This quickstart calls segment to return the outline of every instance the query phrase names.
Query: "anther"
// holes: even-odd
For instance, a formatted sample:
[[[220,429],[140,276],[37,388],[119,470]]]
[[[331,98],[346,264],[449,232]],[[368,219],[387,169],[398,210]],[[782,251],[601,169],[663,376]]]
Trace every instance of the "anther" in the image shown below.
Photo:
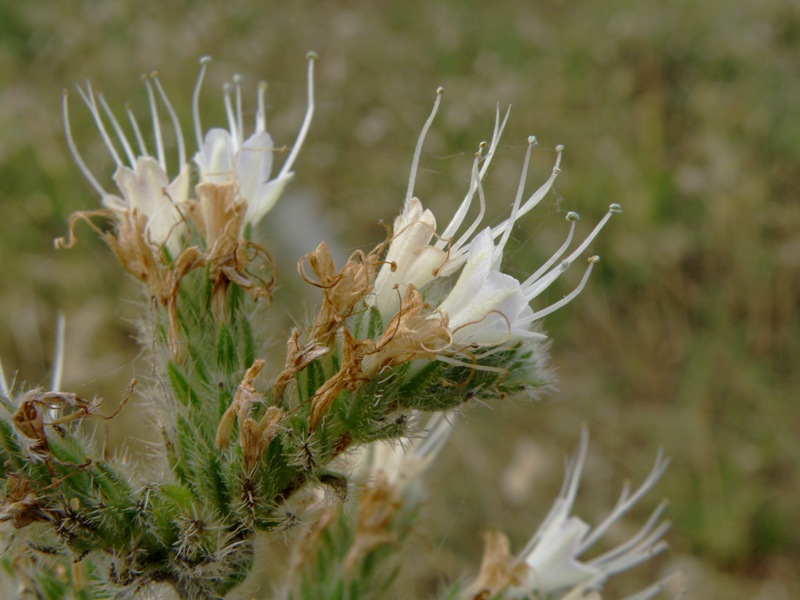
[[[312,50],[307,52],[306,57],[307,60],[318,60],[319,56],[317,52]]]
[[[576,222],[580,220],[580,214],[574,211],[569,211],[566,216],[566,220],[570,222]]]
[[[535,135],[532,135],[528,136],[528,144],[534,146],[538,145],[538,140],[536,136]]]
[[[609,212],[613,214],[619,214],[622,212],[622,208],[620,204],[616,203],[612,203],[609,207]]]
[[[564,146],[560,144],[558,145],[557,145],[555,149],[557,153],[560,153],[564,151]]]
[[[205,55],[207,56],[202,56],[199,60],[199,64],[204,66],[211,62],[212,58],[211,56]]]

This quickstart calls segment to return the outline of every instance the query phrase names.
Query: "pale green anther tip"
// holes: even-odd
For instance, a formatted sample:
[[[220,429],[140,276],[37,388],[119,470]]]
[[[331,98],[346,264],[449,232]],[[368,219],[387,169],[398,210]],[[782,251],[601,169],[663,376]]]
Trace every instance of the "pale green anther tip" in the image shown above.
[[[535,135],[531,135],[529,136],[528,137],[528,144],[532,146],[534,146],[538,145],[538,140],[536,136]]]
[[[234,74],[233,79],[234,84],[238,85],[242,83],[243,81],[243,77],[239,74]]]
[[[151,71],[147,77],[148,77],[152,79],[156,79],[158,76],[158,71],[154,70],[152,71]]]
[[[609,207],[609,212],[613,214],[619,214],[622,212],[622,208],[620,204],[616,203],[612,203]]]
[[[563,152],[564,148],[564,146],[560,144],[556,146],[555,150],[559,153]]]
[[[574,211],[569,211],[566,216],[566,220],[570,222],[576,222],[580,220],[580,214]]]
[[[437,95],[441,96],[444,92],[444,87],[440,86],[436,88],[436,91]]]
[[[268,87],[268,82],[264,80],[260,80],[258,83],[258,89],[261,91],[266,91]]]
[[[317,52],[312,50],[307,52],[306,57],[307,60],[318,60],[319,56]]]
[[[233,85],[229,82],[225,82],[223,85],[223,91],[224,93],[228,93],[232,92],[233,89]]]
[[[205,65],[212,61],[212,57],[208,55],[204,55],[206,56],[202,56],[199,60],[200,65]]]
[[[589,256],[588,261],[591,265],[600,261],[600,257],[597,255],[595,255],[590,257]]]

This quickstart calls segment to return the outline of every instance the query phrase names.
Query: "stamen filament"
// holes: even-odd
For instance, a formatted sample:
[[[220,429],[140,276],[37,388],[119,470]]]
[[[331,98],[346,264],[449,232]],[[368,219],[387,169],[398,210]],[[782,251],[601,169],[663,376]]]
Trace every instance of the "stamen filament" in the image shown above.
[[[609,210],[592,231],[584,240],[560,265],[549,272],[526,291],[526,296],[529,300],[533,298],[546,288],[565,271],[566,271],[575,259],[583,253],[603,228],[613,214],[621,212],[620,204],[615,203],[610,205]]]
[[[563,145],[556,146],[557,155],[556,162],[553,168],[551,175],[548,179],[520,208],[516,218],[519,219],[535,207],[546,195],[550,190],[558,175],[561,171],[559,166],[561,161],[563,150]],[[492,235],[495,239],[504,232],[509,225],[510,218],[503,222],[492,229]]]
[[[64,123],[65,135],[68,148],[76,164],[81,172],[94,189],[104,198],[107,194],[88,168],[82,158],[73,139],[69,120],[68,99],[68,92],[64,89],[62,97],[62,115]]]
[[[174,129],[178,151],[178,157],[179,171],[186,163],[186,154],[185,143],[181,126],[177,114],[168,98],[166,93],[163,88],[158,77],[157,73],[153,73],[152,77],[160,96],[166,108]]]
[[[97,95],[100,105],[111,123],[124,149],[126,155],[130,164],[131,168],[135,168],[136,162],[135,155],[131,146],[119,122],[116,118],[102,94],[98,93]]]
[[[568,235],[561,247],[535,272],[527,279],[522,284],[523,290],[536,282],[541,275],[549,270],[553,264],[557,262],[566,251],[571,243],[577,223],[580,219],[579,213],[570,210],[565,219],[571,223]]]
[[[439,241],[434,246],[440,249],[443,248],[455,234],[461,225],[470,207],[476,191],[480,179],[478,169],[478,165],[482,157],[481,151],[482,145],[474,156],[470,180],[470,185],[467,194],[450,222],[446,228],[442,233]]]
[[[589,264],[578,286],[571,292],[560,300],[554,303],[546,308],[536,312],[523,319],[520,319],[519,323],[529,323],[543,318],[561,308],[570,302],[581,293],[584,288],[593,269],[595,263],[599,261],[599,256],[594,256],[589,259]]]
[[[117,151],[110,138],[103,122],[92,91],[91,84],[86,82],[86,93],[78,86],[76,86],[79,94],[89,110],[105,144],[117,166],[121,165],[122,161]]]
[[[231,135],[236,150],[241,145],[239,132],[237,130],[236,116],[233,107],[233,102],[232,98],[233,92],[233,86],[229,83],[226,82],[223,86],[223,93],[225,109]]]
[[[268,86],[267,81],[260,81],[258,84],[257,99],[257,106],[255,130],[256,134],[266,131],[266,121],[265,98]]]
[[[297,138],[287,159],[283,165],[279,173],[277,178],[281,178],[289,173],[301,149],[309,129],[315,108],[314,97],[314,64],[318,56],[314,51],[307,54],[308,66],[307,82],[308,90],[307,110]]]
[[[193,121],[197,145],[198,149],[202,147],[202,129],[199,106],[199,98],[208,63],[212,60],[210,56],[203,56],[199,61],[201,66],[197,81],[194,88],[192,99],[192,109]]]
[[[477,170],[477,162],[473,168],[473,179],[477,188],[479,199],[479,203],[480,207],[479,212],[476,218],[467,230],[452,247],[452,251],[455,253],[466,243],[467,243],[479,225],[485,215],[486,207],[485,197],[479,172]]]
[[[422,129],[419,137],[417,143],[412,161],[409,183],[405,199],[404,206],[410,201],[413,196],[414,187],[422,148],[427,133],[430,128],[438,110],[444,90],[444,88],[440,87],[436,91],[436,99],[432,110]]]
[[[143,156],[150,156],[147,146],[135,115],[131,109],[130,105],[126,105],[125,109],[127,114],[140,150],[140,154]]]
[[[239,136],[237,144],[241,146],[244,140],[244,129],[242,103],[242,79],[241,75],[236,74],[233,78],[235,90],[235,103],[237,128]]]
[[[157,106],[152,84],[146,76],[143,81],[147,91],[153,129],[156,146],[157,159],[164,172],[167,172],[163,140]]]
[[[531,151],[535,140],[535,136],[529,136],[528,141],[523,169],[521,174],[517,192],[513,205],[511,214],[507,222],[508,224],[498,245],[498,250],[502,252],[510,236],[513,226],[519,215],[519,209],[527,177],[527,173],[529,165]]]

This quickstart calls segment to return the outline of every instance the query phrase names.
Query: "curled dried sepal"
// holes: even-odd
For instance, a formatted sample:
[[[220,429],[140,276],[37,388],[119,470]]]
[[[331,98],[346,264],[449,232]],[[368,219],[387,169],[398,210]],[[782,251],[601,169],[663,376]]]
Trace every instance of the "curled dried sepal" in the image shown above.
[[[231,404],[223,415],[218,425],[215,440],[216,447],[223,450],[229,443],[235,420],[238,424],[241,448],[242,448],[244,472],[248,474],[252,471],[261,455],[278,433],[278,424],[283,415],[282,411],[274,406],[269,407],[261,419],[257,421],[250,416],[251,407],[255,404],[263,402],[263,396],[254,388],[254,382],[265,366],[265,360],[257,359],[247,371],[237,391]]]
[[[318,422],[341,392],[345,390],[354,391],[365,379],[361,364],[363,359],[374,347],[374,343],[370,340],[356,340],[347,329],[342,329],[341,365],[339,371],[320,386],[311,399],[311,405],[309,421],[309,426],[311,430],[315,429]]]
[[[402,504],[399,498],[397,490],[388,480],[387,476],[379,472],[376,478],[360,497],[356,519],[354,540],[345,558],[343,565],[343,570],[346,575],[351,575],[364,557],[384,545],[393,543],[396,537],[392,529],[395,514]]]
[[[380,264],[378,258],[385,248],[385,243],[379,245],[368,254],[361,251],[354,252],[340,271],[337,271],[333,258],[326,243],[322,241],[315,250],[303,256],[298,263],[298,273],[304,281],[321,289],[323,293],[323,301],[314,323],[310,338],[311,342],[318,343],[324,346],[330,346],[338,329],[354,312],[359,304],[372,289],[376,267]],[[309,276],[305,268],[306,262],[314,277]]]
[[[526,567],[517,563],[510,550],[510,544],[508,538],[504,533],[495,531],[488,531],[483,534],[485,546],[478,577],[462,592],[461,600],[488,600],[494,598],[512,585],[519,585],[524,582],[527,575]]]

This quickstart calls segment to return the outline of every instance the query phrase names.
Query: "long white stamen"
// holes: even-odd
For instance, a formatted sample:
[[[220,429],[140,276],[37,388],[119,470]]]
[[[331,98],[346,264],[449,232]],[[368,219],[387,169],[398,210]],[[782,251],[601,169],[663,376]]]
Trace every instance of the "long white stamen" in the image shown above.
[[[212,60],[210,56],[202,56],[199,61],[201,66],[197,81],[194,88],[192,99],[192,114],[197,146],[198,148],[202,148],[202,129],[199,106],[199,99],[202,86],[208,63]]]
[[[520,207],[516,217],[518,219],[532,210],[546,195],[550,190],[555,180],[560,173],[560,164],[563,151],[563,145],[556,146],[557,155],[556,162],[552,170],[551,175],[545,183]],[[492,228],[492,235],[495,239],[506,231],[510,223],[512,227],[514,223],[507,219],[500,224]]]
[[[135,115],[129,105],[126,105],[125,109],[135,136],[137,143],[139,147],[141,156],[150,156],[147,146]]]
[[[561,257],[566,251],[571,243],[577,223],[580,219],[579,213],[571,211],[566,216],[566,220],[571,223],[568,235],[561,247],[535,272],[527,279],[522,284],[523,291],[537,281],[540,276],[551,268]]]
[[[176,140],[178,147],[179,171],[186,163],[186,154],[185,143],[181,126],[176,113],[163,88],[158,77],[157,72],[153,72],[151,76],[155,84],[161,98],[166,108],[174,129]]]
[[[131,146],[119,122],[116,118],[102,94],[98,92],[97,97],[101,107],[111,123],[114,130],[124,149],[125,153],[132,168],[135,168],[136,159]]]
[[[64,123],[65,136],[68,148],[76,164],[83,175],[96,191],[102,196],[107,196],[106,192],[89,170],[82,158],[73,139],[69,120],[68,99],[68,92],[64,89],[62,97],[62,116]]]
[[[629,485],[627,486],[611,513],[604,519],[582,543],[582,548],[586,549],[596,542],[608,529],[611,525],[632,508],[638,501],[643,496],[651,489],[664,473],[669,464],[669,460],[664,458],[663,452],[659,450],[654,466],[646,479],[632,495],[628,496]]]
[[[540,526],[519,555],[522,560],[531,553],[553,521],[562,518],[570,512],[576,498],[581,475],[588,450],[589,435],[588,428],[584,426],[581,431],[581,438],[577,456],[568,460],[564,483],[555,502]]]
[[[257,107],[255,129],[256,134],[266,131],[266,112],[265,107],[266,103],[265,98],[268,86],[267,81],[259,81],[257,92]]]
[[[532,314],[525,318],[518,320],[522,324],[529,323],[543,318],[561,308],[570,302],[581,293],[584,288],[593,269],[595,263],[599,261],[599,256],[594,256],[589,258],[589,264],[578,286],[571,292],[560,300],[545,308]]]
[[[235,113],[233,107],[233,102],[232,98],[233,92],[233,86],[229,83],[226,82],[223,86],[223,93],[225,109],[231,136],[236,150],[240,145],[240,137],[237,128]]]
[[[483,179],[490,165],[495,153],[510,114],[511,106],[508,107],[504,116],[502,123],[499,122],[500,109],[498,104],[496,110],[496,114],[495,127],[490,145],[480,172],[480,178]]]
[[[463,222],[470,207],[480,180],[478,165],[483,156],[482,151],[486,144],[483,141],[474,156],[470,180],[470,185],[467,194],[448,225],[442,233],[439,240],[434,246],[438,248],[443,248],[455,234]]]
[[[308,67],[307,82],[308,91],[307,110],[300,130],[290,153],[278,175],[278,179],[289,173],[301,149],[308,132],[313,116],[315,108],[314,95],[314,64],[318,57],[315,51],[307,53]]]
[[[480,209],[476,218],[470,226],[452,247],[452,252],[457,253],[464,244],[468,242],[474,232],[480,224],[485,214],[486,209],[486,205],[484,192],[481,179],[477,169],[474,169],[473,174],[478,193]]]
[[[657,528],[653,529],[666,507],[668,503],[665,501],[660,503],[636,535],[619,546],[593,559],[590,564],[612,564],[622,558],[630,559],[624,555],[631,553],[635,554],[644,549],[650,549],[654,542],[663,536],[664,532],[669,529],[669,523],[665,522],[660,524]],[[590,546],[583,544],[580,552],[585,551]]]
[[[444,88],[440,87],[436,91],[436,99],[432,110],[423,127],[417,142],[412,162],[408,188],[405,199],[404,206],[410,201],[413,196],[414,186],[423,144],[428,131],[431,126],[440,105],[442,96],[444,92]]]
[[[82,99],[88,108],[97,126],[103,140],[117,166],[121,165],[122,161],[106,129],[100,114],[90,83],[86,82],[86,93],[78,85],[76,87]]]
[[[526,292],[526,296],[529,300],[535,297],[545,289],[565,271],[566,271],[575,259],[583,253],[613,215],[621,212],[620,204],[614,203],[609,206],[609,210],[593,230],[575,250],[557,267],[553,269],[530,287]]]
[[[3,366],[0,360],[0,393],[4,398],[8,398],[10,394],[10,390],[6,378]]]
[[[478,160],[482,160],[482,165],[476,178],[471,179],[470,187],[466,196],[450,223],[435,245],[436,248],[443,249],[451,237],[455,234],[462,223],[471,204],[476,188],[480,188],[482,180],[489,167],[510,114],[510,106],[506,112],[501,124],[499,103],[496,110],[495,124],[491,141],[488,145],[488,150],[485,156],[477,156]],[[469,233],[463,234],[451,249],[453,253],[468,241],[469,237],[479,225],[485,213],[485,206],[483,206],[477,220],[469,227]],[[480,152],[487,146],[485,142],[481,142]]]
[[[237,126],[239,137],[237,143],[240,147],[244,140],[244,128],[242,102],[242,82],[243,80],[241,75],[235,74],[233,78],[235,91],[235,111]]]
[[[509,238],[514,225],[519,215],[520,205],[525,186],[530,159],[531,150],[534,145],[536,140],[535,136],[529,136],[528,141],[528,145],[526,151],[524,164],[511,214],[508,220],[508,224],[498,245],[498,250],[502,252]]]
[[[61,390],[63,372],[65,349],[65,317],[63,313],[59,312],[57,317],[53,372],[51,380],[51,390],[57,391]]]
[[[167,172],[163,140],[155,95],[149,78],[144,77],[143,81],[147,91],[153,129],[156,146],[157,159],[164,172]]]

